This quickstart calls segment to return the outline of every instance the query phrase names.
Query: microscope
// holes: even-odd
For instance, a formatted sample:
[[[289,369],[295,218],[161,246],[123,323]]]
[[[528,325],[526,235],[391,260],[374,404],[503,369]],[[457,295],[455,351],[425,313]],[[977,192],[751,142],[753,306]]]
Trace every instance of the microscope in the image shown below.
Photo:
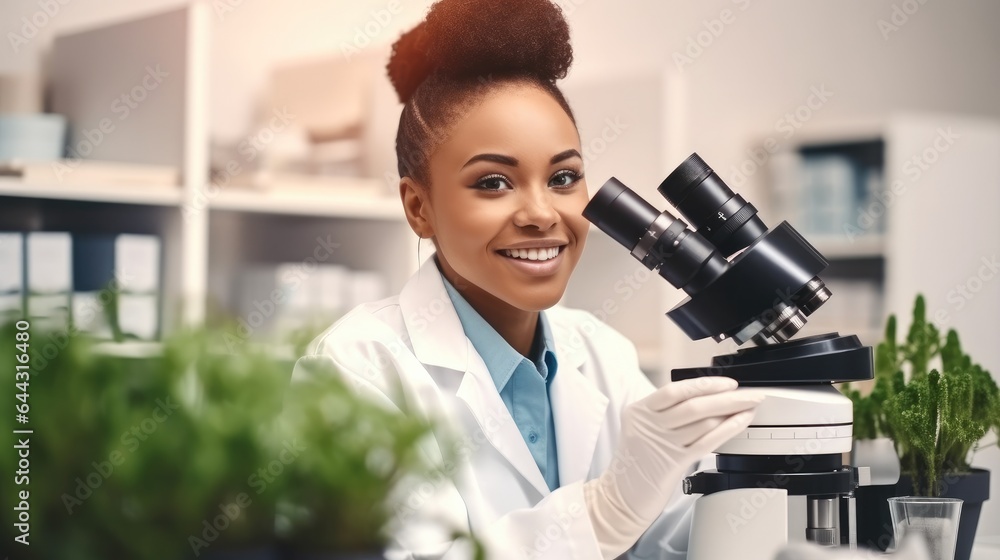
[[[683,481],[684,494],[700,494],[694,505],[688,555],[690,560],[770,559],[788,542],[806,540],[822,545],[856,547],[854,488],[869,483],[867,469],[843,466],[842,453],[852,450],[853,405],[832,384],[873,378],[872,350],[853,335],[823,334],[791,340],[811,316],[832,294],[818,275],[829,265],[822,255],[786,221],[769,229],[757,215],[757,208],[736,193],[695,152],[666,177],[657,189],[687,222],[655,208],[614,177],[608,180],[587,204],[583,216],[630,251],[636,259],[688,296],[666,314],[692,341],[711,337],[718,342],[731,338],[738,345],[753,343],[732,354],[714,356],[709,367],[672,369],[672,380],[724,375],[738,380],[739,390],[765,393],[751,426],[716,450],[716,469],[697,472]]]

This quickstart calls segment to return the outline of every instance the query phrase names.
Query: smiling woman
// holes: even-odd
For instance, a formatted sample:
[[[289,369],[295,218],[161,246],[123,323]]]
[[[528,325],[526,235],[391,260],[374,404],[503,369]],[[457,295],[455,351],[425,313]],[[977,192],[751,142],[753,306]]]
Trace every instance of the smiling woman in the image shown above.
[[[490,93],[451,127],[449,135],[437,148],[429,163],[429,184],[423,184],[411,177],[403,177],[400,187],[408,219],[419,236],[432,239],[437,249],[437,260],[445,277],[472,306],[518,351],[528,356],[540,310],[554,306],[562,296],[583,249],[589,224],[581,215],[588,198],[579,151],[579,137],[573,121],[548,92],[524,82],[515,82]],[[557,248],[556,257],[539,263],[539,249]],[[517,256],[507,256],[507,250],[517,249]]]
[[[444,476],[437,484],[403,488],[390,532],[391,558],[462,557],[463,545],[453,535],[470,533],[485,545],[492,558],[614,558],[627,551],[632,558],[682,558],[686,555],[691,503],[678,492],[680,481],[703,455],[747,426],[759,399],[735,392],[736,383],[725,377],[676,382],[656,391],[639,369],[635,348],[628,340],[589,313],[558,305],[585,246],[590,223],[581,214],[589,201],[580,138],[571,109],[555,83],[566,75],[572,59],[568,26],[559,8],[547,0],[441,0],[433,5],[424,21],[397,40],[386,69],[403,105],[396,141],[400,195],[409,225],[420,238],[432,240],[435,250],[397,296],[358,306],[313,341],[294,374],[302,378],[313,361],[331,362],[363,395],[405,413],[432,419],[439,426],[427,456],[440,458]]]

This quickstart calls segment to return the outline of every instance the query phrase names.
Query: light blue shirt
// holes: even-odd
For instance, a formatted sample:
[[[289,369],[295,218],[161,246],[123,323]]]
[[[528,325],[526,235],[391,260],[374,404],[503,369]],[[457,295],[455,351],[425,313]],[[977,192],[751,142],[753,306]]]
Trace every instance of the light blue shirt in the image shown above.
[[[471,306],[442,274],[443,281],[467,336],[484,361],[499,393],[529,449],[550,490],[554,490],[559,487],[558,466],[555,435],[549,395],[549,388],[557,369],[553,338],[544,312],[540,312],[536,337],[532,347],[533,360],[521,355]]]

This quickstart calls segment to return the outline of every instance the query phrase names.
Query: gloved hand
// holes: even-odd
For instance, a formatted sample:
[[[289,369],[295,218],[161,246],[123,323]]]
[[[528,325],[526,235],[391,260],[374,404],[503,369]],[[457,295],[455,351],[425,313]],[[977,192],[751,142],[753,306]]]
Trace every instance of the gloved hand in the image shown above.
[[[708,453],[746,428],[754,416],[754,409],[764,398],[762,394],[736,391],[737,381],[724,377],[703,377],[669,383],[646,397],[625,407],[622,413],[622,426],[618,448],[612,463],[602,475],[584,484],[584,495],[595,533],[605,559],[615,558],[635,543],[642,534],[663,511],[690,466]]]

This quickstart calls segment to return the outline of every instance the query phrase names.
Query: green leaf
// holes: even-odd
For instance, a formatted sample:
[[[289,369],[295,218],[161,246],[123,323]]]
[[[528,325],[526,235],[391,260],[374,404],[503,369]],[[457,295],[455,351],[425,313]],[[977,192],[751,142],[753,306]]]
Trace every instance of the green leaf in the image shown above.
[[[926,304],[922,295],[918,295],[914,304],[913,318],[903,351],[904,358],[910,363],[911,369],[910,374],[912,378],[918,378],[927,374],[930,360],[940,352],[940,333],[937,328],[926,320]]]

